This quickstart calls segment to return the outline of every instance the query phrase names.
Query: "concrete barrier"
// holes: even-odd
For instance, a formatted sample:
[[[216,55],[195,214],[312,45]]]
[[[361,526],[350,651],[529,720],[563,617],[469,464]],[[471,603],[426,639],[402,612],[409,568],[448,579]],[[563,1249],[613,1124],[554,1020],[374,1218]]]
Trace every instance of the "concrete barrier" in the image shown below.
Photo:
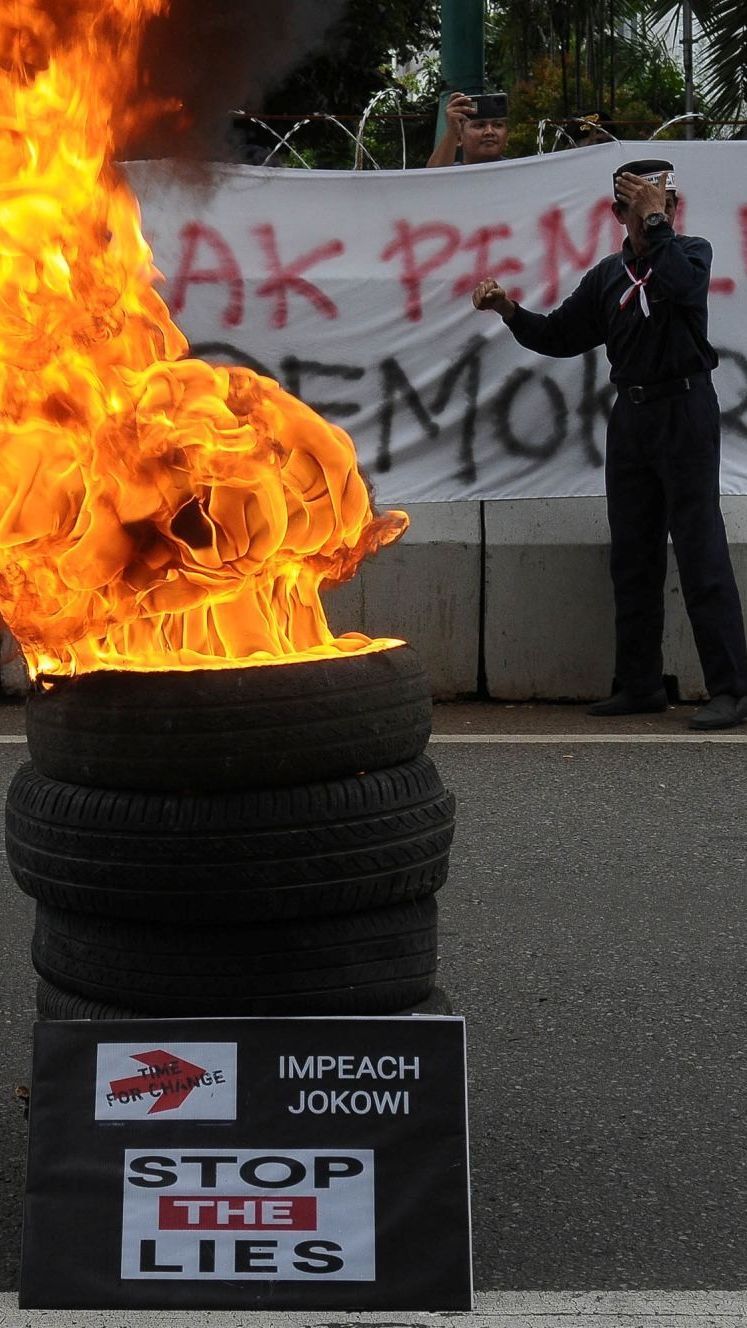
[[[419,651],[429,671],[437,700],[482,693],[499,700],[589,700],[608,695],[614,670],[614,613],[609,570],[609,539],[604,498],[552,498],[460,503],[407,504],[412,526],[401,543],[364,565],[355,580],[326,597],[325,604],[335,631],[360,630],[372,635],[402,635]],[[665,670],[677,677],[682,700],[699,700],[705,693],[671,547],[666,585]],[[747,607],[747,495],[721,499],[743,604]]]
[[[372,636],[388,636],[405,638],[418,652],[430,676],[434,696],[443,699],[477,695],[481,632],[481,514],[479,502],[406,504],[412,523],[402,540],[363,564],[354,580],[325,595],[324,606],[335,633],[357,630]]]
[[[489,502],[485,504],[486,579],[484,640],[487,693],[497,699],[587,700],[608,694],[614,670],[614,612],[608,567],[609,541],[604,498],[577,498]],[[665,672],[677,676],[681,700],[696,700],[706,694],[670,544],[665,594],[666,615],[664,641]],[[747,603],[747,496],[723,497],[722,503],[736,575],[745,607]]]
[[[510,500],[485,503],[486,586],[485,603],[485,672],[488,695],[504,700],[547,699],[576,699],[607,694],[613,670],[612,610],[608,580],[608,535],[604,499]]]
[[[469,502],[407,504],[412,526],[400,542],[363,564],[355,579],[324,596],[325,609],[335,633],[358,630],[373,636],[402,637],[417,649],[429,674],[436,700],[486,695],[498,700],[588,700],[608,694],[614,667],[614,627],[612,593],[608,569],[609,541],[604,498],[558,498]],[[697,700],[705,693],[671,548],[666,586],[665,670],[677,677],[682,700]],[[721,499],[736,576],[747,609],[747,495]],[[5,694],[21,695],[26,687],[25,670],[8,634],[0,647],[0,684]]]
[[[20,698],[26,695],[29,687],[28,671],[23,657],[15,639],[7,627],[0,622],[0,697]]]

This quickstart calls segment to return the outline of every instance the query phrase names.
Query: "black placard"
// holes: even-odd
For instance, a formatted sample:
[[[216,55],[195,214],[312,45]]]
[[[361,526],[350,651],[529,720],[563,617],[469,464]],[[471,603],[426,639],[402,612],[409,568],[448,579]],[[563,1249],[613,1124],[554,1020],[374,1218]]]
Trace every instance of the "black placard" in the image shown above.
[[[35,1026],[28,1168],[19,1303],[22,1308],[470,1309],[472,1304],[464,1021],[456,1017],[41,1022]]]

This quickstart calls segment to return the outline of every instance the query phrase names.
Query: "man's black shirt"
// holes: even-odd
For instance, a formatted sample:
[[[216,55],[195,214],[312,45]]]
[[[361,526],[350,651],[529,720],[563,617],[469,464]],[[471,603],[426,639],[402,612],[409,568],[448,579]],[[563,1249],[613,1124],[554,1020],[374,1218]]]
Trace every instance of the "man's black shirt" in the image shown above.
[[[707,340],[707,300],[712,254],[710,243],[701,237],[676,235],[669,224],[662,224],[649,234],[649,252],[637,260],[626,237],[622,252],[603,259],[585,275],[575,291],[549,315],[533,314],[518,305],[508,325],[517,342],[529,349],[555,357],[572,357],[604,343],[611,366],[610,379],[615,384],[644,384],[670,380],[714,368],[719,359]],[[620,301],[632,284],[625,265],[636,278],[643,278],[651,267],[652,274],[644,288],[650,315],[645,317],[638,288],[621,308]]]

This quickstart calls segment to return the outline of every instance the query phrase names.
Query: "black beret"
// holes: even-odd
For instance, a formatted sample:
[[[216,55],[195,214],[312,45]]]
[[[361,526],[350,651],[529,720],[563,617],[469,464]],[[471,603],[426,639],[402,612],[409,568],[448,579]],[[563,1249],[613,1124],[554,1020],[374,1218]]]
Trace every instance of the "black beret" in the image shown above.
[[[667,180],[667,188],[674,189],[674,168],[671,162],[659,159],[644,159],[626,163],[618,167],[613,174],[613,191],[617,198],[617,189],[616,184],[618,176],[623,173],[629,173],[641,177],[658,177],[665,172],[672,178]]]

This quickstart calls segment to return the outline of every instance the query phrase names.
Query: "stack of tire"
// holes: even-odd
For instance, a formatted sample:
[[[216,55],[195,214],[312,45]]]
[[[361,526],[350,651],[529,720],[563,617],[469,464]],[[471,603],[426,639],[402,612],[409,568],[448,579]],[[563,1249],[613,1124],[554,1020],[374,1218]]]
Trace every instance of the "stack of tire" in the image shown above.
[[[159,673],[95,673],[38,686],[27,702],[27,733],[31,760],[12,780],[6,807],[6,847],[11,870],[20,888],[37,900],[32,959],[39,977],[37,1007],[44,1018],[381,1014],[417,1008],[432,999],[436,973],[436,892],[446,881],[455,805],[425,751],[431,724],[430,688],[414,650],[402,645],[368,654],[244,669]]]

